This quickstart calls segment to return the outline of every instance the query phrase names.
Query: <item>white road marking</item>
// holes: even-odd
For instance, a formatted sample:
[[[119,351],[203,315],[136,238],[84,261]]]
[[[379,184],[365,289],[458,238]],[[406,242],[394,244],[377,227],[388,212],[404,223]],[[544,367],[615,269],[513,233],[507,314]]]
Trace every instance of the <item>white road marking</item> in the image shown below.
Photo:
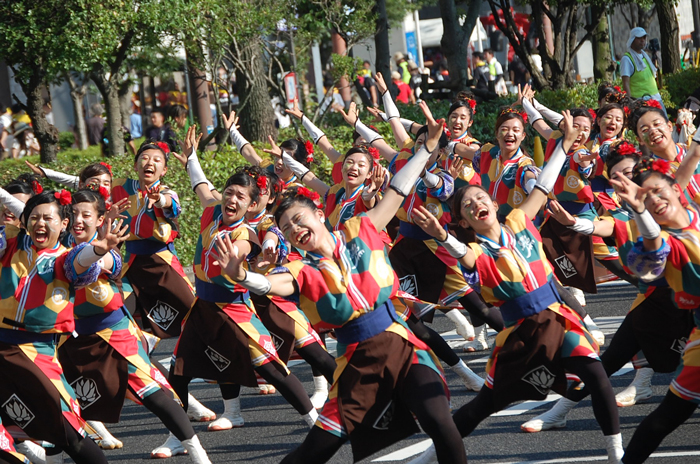
[[[550,393],[544,400],[538,401],[525,401],[500,411],[492,415],[491,417],[495,417],[510,416],[520,415],[531,410],[561,398],[559,394],[554,393]]]
[[[556,464],[563,463],[580,462],[607,461],[608,457],[606,456],[591,456],[589,457],[561,458],[544,460],[524,461],[501,461],[489,463],[490,464]],[[686,452],[671,452],[653,453],[649,458],[664,458],[677,457],[696,456],[700,456],[700,451],[688,451]]]
[[[388,454],[384,456],[373,460],[372,462],[379,462],[400,461],[421,453],[427,449],[432,443],[432,439],[427,439],[392,453]]]

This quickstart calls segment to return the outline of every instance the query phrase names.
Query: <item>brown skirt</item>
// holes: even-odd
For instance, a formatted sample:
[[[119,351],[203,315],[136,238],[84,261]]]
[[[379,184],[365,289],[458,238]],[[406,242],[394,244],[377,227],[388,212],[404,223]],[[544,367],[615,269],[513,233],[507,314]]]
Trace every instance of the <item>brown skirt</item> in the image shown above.
[[[128,383],[128,361],[99,336],[94,334],[75,337],[71,336],[59,349],[59,358],[63,367],[66,378],[74,389],[81,407],[81,414],[84,419],[112,423],[118,423],[126,394]]]
[[[185,318],[195,299],[190,283],[170,265],[157,255],[137,255],[133,260],[125,275],[133,289],[136,300],[136,308],[140,313],[144,329],[150,329],[152,333],[160,338],[176,337],[180,335],[182,322]]]
[[[267,357],[286,376],[286,368],[278,357],[274,363],[274,347],[262,347],[227,314],[216,304],[197,298],[194,306],[187,319],[175,350],[175,374],[195,378],[200,378],[217,381],[221,383],[233,383],[250,387],[258,386],[253,363],[266,361],[257,361],[258,357]],[[249,318],[252,325],[259,324],[260,334],[266,331],[255,315],[250,313]]]
[[[626,317],[631,322],[635,337],[650,367],[656,372],[665,373],[674,372],[680,363],[683,350],[692,330],[695,326],[692,311],[680,309],[673,304],[671,288],[666,287],[656,289],[646,300],[630,311]]]
[[[295,345],[295,333],[296,325],[293,319],[288,316],[276,305],[267,296],[250,294],[254,305],[259,318],[268,330],[275,344],[275,347],[280,358],[286,365],[293,353]]]
[[[567,387],[567,380],[560,354],[565,334],[565,323],[562,316],[552,311],[546,310],[527,318],[508,334],[503,346],[494,348],[494,355],[499,347],[493,374],[494,405],[499,410],[514,402],[524,400],[540,400],[546,397],[550,388],[564,397]],[[504,329],[504,334],[510,329]]]
[[[388,332],[384,332],[358,344],[349,363],[343,370],[334,387],[337,388],[337,413],[350,438],[355,462],[363,459],[378,451],[419,431],[411,412],[399,399],[398,394],[413,363],[414,348],[407,340],[396,334]]]
[[[63,408],[63,400],[60,392],[40,366],[31,361],[19,346],[0,342],[0,372],[2,376],[0,383],[0,416],[4,425],[16,425],[21,428],[25,434],[33,439],[47,441],[61,448],[68,447],[67,430],[70,426],[66,416],[67,412]],[[59,382],[63,381],[59,378],[53,381]],[[80,409],[75,402],[75,407]]]
[[[593,243],[591,237],[572,230],[550,217],[541,227],[540,232],[545,253],[550,262],[555,273],[562,285],[571,286],[592,294],[597,294],[593,260]]]

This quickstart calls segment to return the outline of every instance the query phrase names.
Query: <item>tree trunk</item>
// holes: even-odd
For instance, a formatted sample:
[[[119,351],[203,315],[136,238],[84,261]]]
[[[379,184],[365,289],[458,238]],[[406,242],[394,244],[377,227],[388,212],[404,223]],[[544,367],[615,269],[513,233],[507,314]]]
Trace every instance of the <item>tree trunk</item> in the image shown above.
[[[70,89],[71,98],[73,105],[75,124],[75,128],[77,132],[77,145],[80,150],[86,150],[88,147],[88,140],[85,115],[83,102],[86,92],[86,88],[85,84],[78,84],[68,73],[65,78],[69,85]]]
[[[121,110],[119,97],[117,77],[113,73],[108,80],[101,70],[96,70],[89,75],[98,89],[105,103],[107,118],[106,122],[107,128],[106,135],[109,142],[107,155],[111,157],[125,155],[125,146],[122,128]]]
[[[278,132],[275,124],[275,117],[268,90],[264,67],[262,61],[262,48],[259,42],[254,41],[245,46],[242,50],[241,60],[248,65],[245,70],[237,69],[236,73],[240,102],[238,113],[241,133],[250,141],[266,141],[268,134],[277,140]]]
[[[680,62],[679,35],[679,27],[678,20],[673,2],[662,0],[655,0],[660,29],[661,43],[662,68],[664,74],[670,74],[681,70]]]
[[[120,105],[121,123],[125,128],[130,128],[131,97],[132,92],[131,91],[132,86],[129,78],[127,75],[127,80],[119,85],[118,93]]]
[[[200,129],[205,135],[209,134],[208,128],[216,125],[213,121],[211,113],[209,93],[208,82],[206,79],[206,73],[195,67],[193,62],[189,60],[187,61],[188,73],[190,77],[190,84],[191,92],[193,92],[192,101],[194,115],[198,122]],[[216,143],[207,144],[207,150],[216,150]]]
[[[386,0],[376,0],[376,6],[377,16],[375,42],[375,61],[376,71],[382,74],[386,82],[390,82],[391,68],[391,54],[388,29],[388,21],[386,7]]]
[[[467,55],[470,37],[477,20],[482,0],[470,0],[464,23],[460,25],[460,15],[457,10],[455,0],[439,0],[439,5],[444,31],[441,40],[441,46],[447,61],[450,79],[448,86],[457,92],[466,88],[468,79],[467,60]]]
[[[643,6],[637,3],[637,26],[648,30],[650,26],[655,10],[655,6],[651,6],[648,10],[645,10]]]
[[[603,12],[603,18],[594,31],[592,39],[592,44],[594,63],[594,78],[597,80],[611,81],[613,68],[611,57],[610,38],[607,18]],[[596,17],[596,11],[598,7],[592,5],[592,15]]]
[[[351,85],[347,78],[344,75],[339,81],[338,88],[340,95],[344,102],[346,110],[349,106],[352,99]],[[338,55],[345,56],[347,55],[347,45],[344,39],[336,31],[332,31],[331,35],[332,45],[332,52]]]
[[[43,82],[44,74],[38,65],[34,67],[32,75],[28,82],[19,81],[20,85],[27,98],[26,107],[26,111],[32,121],[32,128],[41,148],[40,157],[41,163],[53,163],[56,159],[58,149],[59,133],[56,127],[48,123],[45,117],[43,106],[44,102],[42,91],[44,87],[49,93],[49,101],[50,99],[50,88]]]

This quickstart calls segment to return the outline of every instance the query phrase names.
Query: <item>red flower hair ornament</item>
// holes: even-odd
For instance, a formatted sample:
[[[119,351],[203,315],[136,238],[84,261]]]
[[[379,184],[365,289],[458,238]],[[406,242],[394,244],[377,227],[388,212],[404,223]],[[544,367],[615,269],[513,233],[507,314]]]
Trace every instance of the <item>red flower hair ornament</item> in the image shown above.
[[[314,160],[313,153],[314,155],[314,147],[313,143],[309,140],[307,140],[304,145],[307,153],[306,163],[312,163]]]
[[[379,161],[380,157],[380,154],[377,148],[371,146],[367,148],[367,150],[370,155],[375,161]]]
[[[36,195],[40,194],[43,192],[43,188],[41,184],[37,181],[35,180],[31,182],[31,184],[32,190],[35,196]]]
[[[588,112],[589,114],[594,121],[597,119],[597,112],[594,110],[590,108],[589,107]]]
[[[268,186],[268,180],[267,176],[262,175],[264,176],[259,176],[256,181],[257,187],[261,190],[266,190]]]
[[[322,203],[320,199],[320,195],[316,192],[311,192],[308,188],[304,187],[299,187],[296,192],[297,195],[305,197],[311,200],[315,204],[317,208],[322,208]]]
[[[63,205],[64,206],[71,204],[72,198],[71,193],[64,189],[63,190],[55,192],[54,193],[54,197],[58,200],[59,204]]]
[[[111,165],[108,164],[104,162],[100,162],[99,164],[105,167],[109,172],[110,176],[113,176],[112,168]]]
[[[170,149],[167,143],[163,142],[156,142],[155,145],[159,147],[164,153],[164,154],[169,155],[170,153]],[[111,169],[110,167],[110,171],[111,173]]]
[[[511,107],[508,107],[504,109],[499,113],[499,117],[503,116],[503,115],[512,113],[517,115],[521,117],[526,124],[528,120],[527,113],[523,112],[520,112]]]
[[[639,155],[638,151],[634,145],[628,142],[623,142],[618,145],[618,146],[616,150],[618,154],[622,156]]]
[[[662,159],[657,159],[652,162],[650,169],[659,173],[673,178],[675,177],[671,171],[671,165],[669,161]]]
[[[445,135],[449,138],[451,138],[451,132],[447,127],[447,126],[446,122],[443,122],[443,129],[445,133]]]
[[[652,98],[653,99],[646,100],[642,106],[655,108],[659,109],[663,109],[661,107],[661,104],[656,100]]]

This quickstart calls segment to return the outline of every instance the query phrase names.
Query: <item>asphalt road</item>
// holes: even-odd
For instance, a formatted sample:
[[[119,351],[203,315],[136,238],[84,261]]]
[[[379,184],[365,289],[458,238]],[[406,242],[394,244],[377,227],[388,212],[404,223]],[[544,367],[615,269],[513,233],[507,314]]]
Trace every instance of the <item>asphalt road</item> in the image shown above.
[[[569,416],[567,428],[530,435],[520,431],[520,424],[551,407],[552,403],[528,410],[528,404],[510,409],[505,415],[493,416],[482,423],[471,436],[464,440],[470,463],[489,463],[493,464],[543,462],[573,463],[606,460],[602,434],[593,416],[590,400],[584,400]],[[300,417],[279,394],[262,396],[253,389],[243,389],[242,398],[245,427],[221,432],[206,432],[206,424],[195,424],[195,428],[213,463],[249,462],[254,463],[277,463],[303,440],[308,430]],[[123,449],[105,452],[110,462],[129,464],[150,461],[150,451],[164,441],[168,431],[150,412],[141,406],[128,403],[123,410],[121,423],[108,426],[112,433],[125,443]],[[588,295],[588,311],[608,334],[608,342],[617,324],[627,311],[635,293],[630,285],[601,287],[598,295]],[[652,457],[648,463],[700,463],[700,415],[696,414],[665,440],[656,452],[671,453],[664,457]],[[653,379],[654,397],[643,404],[620,409],[620,419],[624,443],[629,442],[639,422],[656,407],[666,393],[672,375],[656,374]],[[380,458],[384,462],[408,462],[390,453],[410,454],[412,449],[425,447],[426,434],[418,434],[383,451],[362,462],[371,462]],[[224,410],[216,384],[192,383],[191,392],[208,407],[218,413]],[[455,410],[473,398],[475,393],[467,392],[454,374],[448,371],[447,377]],[[483,376],[486,352],[460,355],[476,372]],[[291,367],[292,372],[301,379],[308,391],[312,393],[312,376],[309,366],[302,363]],[[617,393],[631,382],[634,373],[630,371],[612,378],[613,387]],[[155,359],[168,359],[175,342],[167,339],[157,348]],[[350,447],[346,444],[330,462],[335,463],[352,463]],[[453,330],[450,321],[440,314],[432,326],[441,334]],[[177,456],[166,461],[173,464],[191,462],[187,456]]]

